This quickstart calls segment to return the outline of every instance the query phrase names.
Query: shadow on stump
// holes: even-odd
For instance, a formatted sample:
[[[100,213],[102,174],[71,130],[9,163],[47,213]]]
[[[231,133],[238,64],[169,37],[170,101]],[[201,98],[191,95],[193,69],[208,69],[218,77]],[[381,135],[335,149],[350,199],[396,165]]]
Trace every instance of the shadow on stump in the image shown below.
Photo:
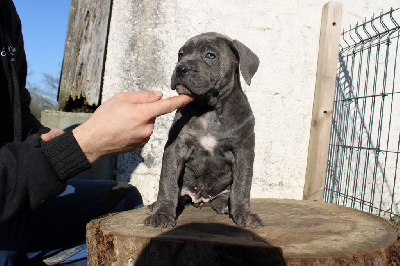
[[[257,235],[250,231],[240,227],[213,223],[208,224],[196,223],[190,223],[175,228],[156,237],[151,239],[149,243],[140,255],[135,265],[137,266],[150,265],[169,266],[188,265],[205,265],[209,266],[218,265],[227,265],[231,266],[238,265],[286,265],[281,248],[273,246]],[[191,241],[188,237],[195,237],[200,239],[200,241]],[[188,239],[184,239],[187,235]]]

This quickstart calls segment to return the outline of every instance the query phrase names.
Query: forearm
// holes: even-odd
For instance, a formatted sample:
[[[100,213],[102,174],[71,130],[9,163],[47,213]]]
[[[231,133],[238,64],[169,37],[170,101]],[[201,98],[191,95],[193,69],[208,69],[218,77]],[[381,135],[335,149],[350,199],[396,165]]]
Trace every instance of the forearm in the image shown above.
[[[61,193],[65,189],[66,181],[71,178],[76,174],[90,167],[90,166],[71,133],[72,132],[68,132],[50,141],[45,142],[40,139],[40,135],[33,135],[23,142],[14,142],[4,145],[0,150],[0,199],[0,223],[1,223],[19,214],[35,209],[44,201]]]

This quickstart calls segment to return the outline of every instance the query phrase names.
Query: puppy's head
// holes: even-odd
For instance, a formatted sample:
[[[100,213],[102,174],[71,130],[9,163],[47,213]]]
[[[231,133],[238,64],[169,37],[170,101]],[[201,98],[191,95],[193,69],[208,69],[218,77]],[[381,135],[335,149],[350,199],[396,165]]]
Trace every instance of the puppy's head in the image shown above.
[[[230,92],[233,89],[235,81],[239,83],[239,66],[243,77],[247,84],[250,85],[251,79],[257,70],[259,63],[258,57],[248,48],[240,42],[236,40],[232,40],[226,36],[216,33],[205,33],[196,36],[187,41],[179,51],[178,56],[178,62],[171,78],[171,88],[175,90],[180,94],[188,94],[194,96],[196,101],[201,101],[205,100],[214,105],[217,98]]]

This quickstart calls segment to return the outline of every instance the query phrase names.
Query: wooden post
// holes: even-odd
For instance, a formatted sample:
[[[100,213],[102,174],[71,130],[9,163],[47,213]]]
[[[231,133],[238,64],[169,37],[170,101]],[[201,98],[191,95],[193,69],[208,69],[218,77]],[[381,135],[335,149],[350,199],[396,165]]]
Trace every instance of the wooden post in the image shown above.
[[[307,165],[303,195],[303,199],[322,200],[327,163],[331,128],[336,79],[338,56],[341,27],[342,4],[335,2],[329,2],[324,5],[322,15],[320,37],[318,58],[315,90],[308,153]]]
[[[72,0],[70,11],[68,30],[61,76],[58,100],[60,109],[63,110],[68,101],[83,98],[85,105],[99,105],[101,101],[101,93],[104,69],[109,23],[111,15],[112,0],[104,0],[100,1],[94,0]]]

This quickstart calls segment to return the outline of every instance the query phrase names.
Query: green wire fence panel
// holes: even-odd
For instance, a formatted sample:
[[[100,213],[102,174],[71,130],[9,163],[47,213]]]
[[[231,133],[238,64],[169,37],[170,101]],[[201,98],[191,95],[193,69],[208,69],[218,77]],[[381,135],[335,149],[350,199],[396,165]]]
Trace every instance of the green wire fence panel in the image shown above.
[[[388,11],[354,26],[348,30],[344,30],[341,37],[332,127],[331,132],[328,162],[324,191],[324,201],[355,208],[391,219],[397,218],[400,214],[400,172],[399,167],[400,131],[400,69],[398,57],[400,26],[400,9],[392,9]]]

